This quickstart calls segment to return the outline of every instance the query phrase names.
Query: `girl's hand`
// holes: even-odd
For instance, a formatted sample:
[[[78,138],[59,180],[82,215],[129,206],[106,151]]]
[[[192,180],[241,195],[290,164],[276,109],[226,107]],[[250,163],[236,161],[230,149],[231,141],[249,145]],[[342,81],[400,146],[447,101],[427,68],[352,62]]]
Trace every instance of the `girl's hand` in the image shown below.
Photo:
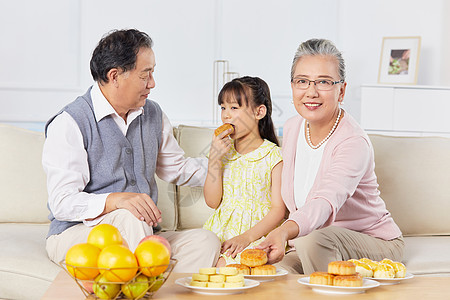
[[[278,262],[282,260],[285,254],[285,249],[287,240],[281,232],[282,229],[279,227],[268,234],[265,240],[255,248],[265,250],[268,254],[268,264],[273,264]]]
[[[230,256],[233,258],[235,258],[237,254],[243,251],[251,242],[248,237],[247,237],[243,234],[242,234],[235,237],[224,242],[222,245],[221,253],[227,253],[226,255]]]
[[[217,136],[214,136],[211,145],[209,157],[209,161],[212,162],[216,162],[221,161],[222,157],[228,152],[231,147],[231,143],[232,143],[231,139],[227,136],[230,132],[232,130],[228,129]]]

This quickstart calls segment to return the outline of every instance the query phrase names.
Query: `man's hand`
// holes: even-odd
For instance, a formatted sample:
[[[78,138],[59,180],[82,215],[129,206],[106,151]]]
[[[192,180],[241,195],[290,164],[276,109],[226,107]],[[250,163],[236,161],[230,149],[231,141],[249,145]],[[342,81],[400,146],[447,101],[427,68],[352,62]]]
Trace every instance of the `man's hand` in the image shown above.
[[[146,222],[150,226],[155,226],[162,221],[161,215],[161,211],[157,207],[149,195],[140,193],[131,193],[124,192],[120,193],[112,193],[108,196],[106,200],[106,204],[104,214],[117,209],[127,209],[135,216],[140,220]]]
[[[244,250],[250,243],[251,241],[243,234],[232,238],[224,242],[222,245],[221,253],[227,253],[226,255],[230,256],[233,258],[235,258],[237,254]]]

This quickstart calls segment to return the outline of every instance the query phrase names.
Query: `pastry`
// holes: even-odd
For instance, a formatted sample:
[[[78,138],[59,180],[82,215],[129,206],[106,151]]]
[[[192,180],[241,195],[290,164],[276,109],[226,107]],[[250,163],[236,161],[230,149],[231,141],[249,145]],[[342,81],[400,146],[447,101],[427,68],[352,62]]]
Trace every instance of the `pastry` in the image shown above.
[[[363,262],[367,264],[372,267],[372,268],[374,271],[378,264],[378,262],[376,262],[368,258],[362,258],[358,260],[361,262]]]
[[[276,273],[276,267],[272,265],[268,264],[264,264],[266,265],[258,266],[251,268],[251,275],[275,275]]]
[[[190,283],[191,286],[202,287],[207,287],[207,283],[209,282],[197,281],[192,280]]]
[[[336,275],[354,275],[356,272],[356,267],[354,263],[349,261],[333,261],[335,262],[330,262],[328,265],[328,273]]]
[[[236,275],[238,274],[238,270],[234,267],[220,267],[219,269],[219,273],[225,275]]]
[[[383,263],[379,263],[374,271],[374,273],[373,277],[376,278],[395,278],[395,273],[394,269],[391,265]]]
[[[200,274],[212,275],[216,274],[216,268],[214,267],[210,268],[200,268],[199,271]]]
[[[209,280],[211,282],[225,282],[225,275],[221,274],[216,274],[214,275],[210,275]]]
[[[230,264],[225,267],[235,267],[238,271],[238,273],[246,275],[250,275],[250,267],[247,266],[242,264]]]
[[[339,276],[335,276],[333,281],[333,285],[335,286],[348,287],[361,287],[363,284],[363,279],[361,275],[359,274],[354,274],[356,275]]]
[[[217,128],[214,132],[215,136],[217,136],[224,131],[229,130],[227,129],[231,129],[231,131],[225,136],[227,136],[233,133],[234,132],[234,128],[233,125],[229,124],[230,123],[226,123]]]
[[[404,278],[406,275],[406,269],[405,265],[400,262],[396,262],[389,259],[386,258],[382,260],[378,263],[385,263],[390,265],[393,267],[395,274],[395,278]]]
[[[333,285],[333,280],[335,276],[326,272],[315,272],[310,275],[309,283],[314,284],[329,285]]]
[[[192,280],[195,281],[202,281],[206,282],[209,281],[209,275],[203,274],[199,274],[196,273],[192,274]]]
[[[404,264],[400,262],[394,262],[392,266],[393,266],[395,273],[395,278],[405,278],[406,274],[406,268]]]
[[[266,264],[268,259],[267,256],[266,252],[264,250],[256,249],[247,249],[243,251],[242,250],[240,260],[241,264],[248,265],[246,266],[253,267],[260,266]]]
[[[208,274],[193,273],[190,284],[192,286],[198,287],[215,288],[237,288],[245,286],[244,274],[238,273],[238,268],[228,266],[219,268],[219,274],[216,273],[217,268],[200,268],[199,272]]]
[[[384,260],[379,261],[379,263],[384,263],[388,264],[392,266],[394,262],[390,259],[386,258],[382,259]]]
[[[361,275],[363,277],[373,277],[373,270],[371,266],[366,263],[353,259],[352,259],[348,261],[350,261],[354,263],[356,267],[355,266],[355,271]]]
[[[226,276],[226,277],[225,281],[228,282],[239,282],[244,281],[244,275],[242,274],[236,274],[238,275]]]

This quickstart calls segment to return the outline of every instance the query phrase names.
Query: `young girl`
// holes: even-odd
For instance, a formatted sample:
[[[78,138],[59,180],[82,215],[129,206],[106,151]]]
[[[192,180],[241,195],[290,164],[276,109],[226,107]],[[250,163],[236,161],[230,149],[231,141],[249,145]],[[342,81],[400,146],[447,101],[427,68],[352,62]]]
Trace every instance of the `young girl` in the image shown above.
[[[217,264],[218,267],[233,263],[240,263],[240,252],[247,248],[253,248],[263,240],[265,235],[280,224],[285,214],[286,209],[280,194],[282,162],[281,150],[278,144],[271,118],[272,108],[269,87],[262,79],[255,77],[244,77],[235,79],[223,86],[218,98],[218,102],[221,107],[221,120],[234,126],[234,132],[228,137],[230,129],[213,138],[209,155],[208,172],[204,188],[204,194],[207,205],[216,210],[204,224],[204,228],[216,233],[222,243],[221,256]]]

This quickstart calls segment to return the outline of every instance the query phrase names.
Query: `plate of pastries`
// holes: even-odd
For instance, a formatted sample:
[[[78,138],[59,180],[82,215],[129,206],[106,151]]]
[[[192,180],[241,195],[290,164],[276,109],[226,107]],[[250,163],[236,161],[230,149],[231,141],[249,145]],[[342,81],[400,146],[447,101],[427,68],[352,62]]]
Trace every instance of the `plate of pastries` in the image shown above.
[[[309,277],[305,277],[298,279],[298,283],[311,287],[313,291],[321,293],[336,294],[354,294],[363,293],[367,290],[379,286],[379,282],[372,279],[365,278],[356,272],[356,266],[353,262],[347,261],[336,261],[328,263],[328,272],[314,272]]]
[[[374,261],[367,258],[362,258],[358,260],[354,259],[348,260],[356,265],[356,271],[364,277],[373,279],[379,282],[383,285],[388,285],[397,284],[402,281],[410,279],[414,277],[414,275],[407,272],[405,265],[400,262],[393,261],[386,258],[380,261]]]
[[[240,259],[240,264],[230,264],[226,267],[235,267],[239,273],[244,275],[244,277],[250,279],[257,280],[261,282],[266,281],[271,281],[278,277],[284,276],[288,274],[286,270],[279,268],[277,268],[273,265],[267,263],[268,259],[267,254],[264,250],[258,249],[247,249],[241,252]]]
[[[212,267],[210,268],[200,268],[199,273],[195,273],[190,277],[180,278],[175,281],[175,283],[191,290],[196,293],[210,295],[228,295],[241,293],[247,289],[256,287],[260,284],[259,281],[249,279],[245,279],[243,274],[239,273],[235,267],[219,267],[221,268]]]

